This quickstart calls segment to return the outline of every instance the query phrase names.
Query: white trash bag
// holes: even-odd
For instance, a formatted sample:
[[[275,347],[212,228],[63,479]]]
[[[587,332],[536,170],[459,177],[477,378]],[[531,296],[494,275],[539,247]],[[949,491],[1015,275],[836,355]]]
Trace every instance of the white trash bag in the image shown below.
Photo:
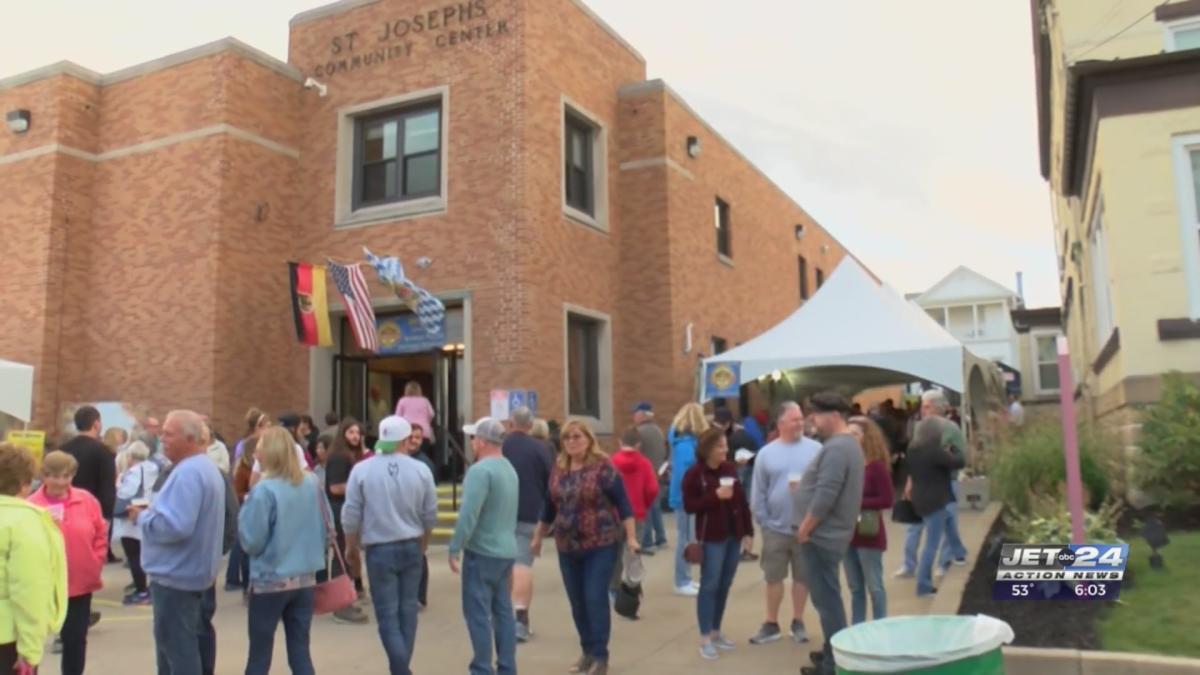
[[[902,616],[861,623],[838,632],[831,640],[835,661],[839,669],[861,673],[891,673],[922,669],[951,663],[990,652],[1014,640],[1013,630],[1006,622],[986,615],[966,616],[935,615],[931,616]]]

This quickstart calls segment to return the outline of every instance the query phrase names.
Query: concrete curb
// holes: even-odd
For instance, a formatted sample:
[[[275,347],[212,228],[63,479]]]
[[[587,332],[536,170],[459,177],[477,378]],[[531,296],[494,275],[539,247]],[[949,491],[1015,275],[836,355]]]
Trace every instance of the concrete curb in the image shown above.
[[[1200,672],[1200,660],[1194,659],[1143,654],[1044,648],[1004,647],[1003,652],[1006,672],[1027,675],[1194,675]]]

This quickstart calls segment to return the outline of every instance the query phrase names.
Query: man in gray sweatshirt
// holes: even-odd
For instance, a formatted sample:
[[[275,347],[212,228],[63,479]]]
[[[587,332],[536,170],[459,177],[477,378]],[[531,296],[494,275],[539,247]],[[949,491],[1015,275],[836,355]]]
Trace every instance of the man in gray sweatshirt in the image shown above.
[[[358,566],[363,549],[380,636],[388,658],[391,675],[411,675],[410,665],[417,631],[418,596],[426,545],[437,518],[436,486],[429,468],[400,450],[411,433],[411,425],[399,416],[388,416],[379,423],[379,438],[375,446],[376,455],[355,465],[348,479],[342,516],[347,545],[347,557],[353,568]]]
[[[801,675],[831,675],[836,671],[830,639],[847,624],[839,577],[841,563],[855,531],[862,498],[864,475],[863,451],[855,438],[849,434],[846,419],[850,406],[842,395],[834,393],[820,393],[811,398],[810,409],[818,434],[824,441],[822,449],[803,476],[795,500],[795,521],[798,525],[796,534],[807,574],[810,597],[819,614],[824,640],[824,650],[812,654],[813,666],[801,667]]]

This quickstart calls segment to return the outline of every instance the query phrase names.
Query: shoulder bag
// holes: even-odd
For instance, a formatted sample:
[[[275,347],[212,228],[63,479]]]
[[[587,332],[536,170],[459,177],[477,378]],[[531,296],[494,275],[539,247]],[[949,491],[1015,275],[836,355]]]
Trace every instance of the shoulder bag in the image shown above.
[[[868,538],[873,538],[877,536],[880,530],[881,524],[881,515],[879,510],[870,509],[861,511],[858,517],[856,528],[856,534],[861,537]]]
[[[337,541],[336,532],[323,502],[319,484],[316,491],[317,503],[323,517],[326,530],[335,554],[341,565],[342,574],[333,578],[331,567],[331,557],[326,554],[326,581],[316,584],[314,591],[314,599],[313,612],[318,615],[331,613],[350,607],[357,599],[357,593],[349,573],[347,565]]]
[[[686,562],[690,564],[699,565],[703,563],[704,555],[704,551],[702,543],[697,538],[696,528],[693,528],[691,539],[684,549],[684,558]],[[700,469],[700,476],[702,487],[702,492],[706,492],[706,483],[704,478],[703,469]],[[705,526],[707,522],[707,517],[705,517]]]
[[[139,464],[139,471],[141,478],[138,490],[135,495],[129,498],[116,497],[112,514],[117,518],[127,517],[128,510],[134,500],[143,498],[145,495],[145,468]]]

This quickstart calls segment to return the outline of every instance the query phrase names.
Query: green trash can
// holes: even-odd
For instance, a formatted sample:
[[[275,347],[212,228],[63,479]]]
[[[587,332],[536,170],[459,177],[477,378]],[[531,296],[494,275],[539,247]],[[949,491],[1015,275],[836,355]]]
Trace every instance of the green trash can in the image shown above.
[[[971,616],[903,616],[862,623],[843,630],[833,636],[832,645],[838,673],[842,675],[863,675],[885,673],[906,673],[914,675],[1001,675],[1005,673],[1001,647],[1013,640],[1014,634],[1007,622],[985,615]]]

